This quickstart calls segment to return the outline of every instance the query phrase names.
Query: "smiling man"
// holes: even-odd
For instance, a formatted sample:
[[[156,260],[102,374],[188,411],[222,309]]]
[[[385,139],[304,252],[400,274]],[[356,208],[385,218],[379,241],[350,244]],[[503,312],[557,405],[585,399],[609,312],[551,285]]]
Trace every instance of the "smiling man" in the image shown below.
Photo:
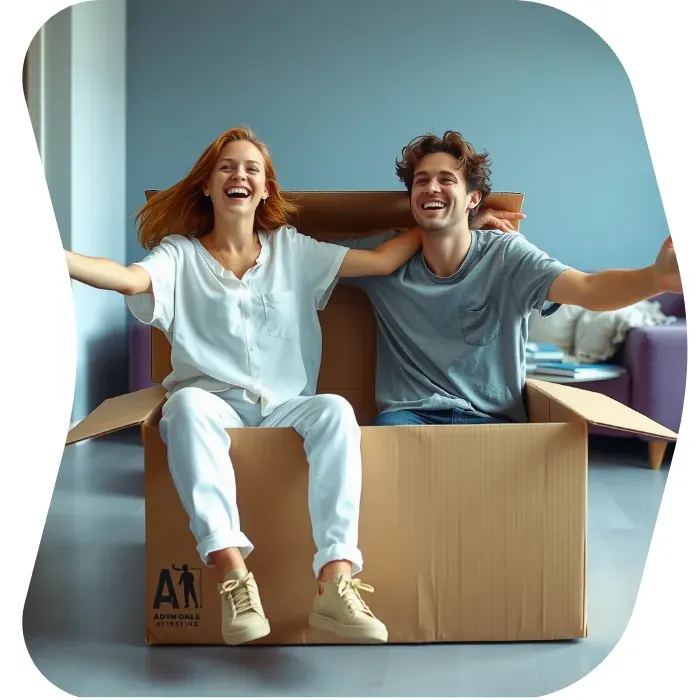
[[[495,220],[492,212],[479,213],[481,203],[491,191],[488,153],[479,154],[458,132],[448,131],[441,137],[430,134],[415,139],[404,148],[395,170],[409,192],[412,214],[422,233],[422,249],[390,276],[342,279],[364,290],[371,301],[378,324],[376,399],[380,412],[375,425],[488,423],[527,420],[522,393],[525,380],[525,349],[529,316],[533,310],[545,317],[555,312],[563,303],[595,310],[619,309],[665,291],[682,292],[677,261],[670,238],[664,242],[654,265],[638,270],[609,270],[594,274],[580,272],[546,254],[520,235],[504,235],[499,231],[482,229]],[[342,241],[342,245],[372,249],[400,232],[393,232]]]

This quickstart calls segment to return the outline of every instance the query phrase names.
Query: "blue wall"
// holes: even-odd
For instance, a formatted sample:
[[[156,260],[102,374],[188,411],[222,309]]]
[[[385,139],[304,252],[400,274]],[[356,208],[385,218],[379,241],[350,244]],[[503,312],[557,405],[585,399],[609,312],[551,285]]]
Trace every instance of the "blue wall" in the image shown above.
[[[527,219],[521,230],[531,241],[563,261],[583,269],[650,265],[668,230],[632,88],[614,53],[590,28],[558,10],[527,2],[452,0],[357,0],[350,2],[319,0],[267,0],[258,4],[219,0],[128,0],[127,63],[127,202],[130,214],[143,203],[143,190],[166,187],[182,177],[211,140],[233,125],[248,124],[269,144],[283,189],[401,189],[392,167],[404,144],[425,131],[459,130],[479,149],[492,153],[494,189],[524,191]],[[127,253],[130,263],[145,254],[131,233]]]

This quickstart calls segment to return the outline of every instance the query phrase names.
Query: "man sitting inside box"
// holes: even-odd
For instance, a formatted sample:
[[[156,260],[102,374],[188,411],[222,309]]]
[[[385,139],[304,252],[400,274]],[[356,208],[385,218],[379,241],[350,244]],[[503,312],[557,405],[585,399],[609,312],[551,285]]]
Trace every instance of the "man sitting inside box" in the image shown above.
[[[664,292],[682,292],[677,259],[670,237],[663,244],[654,264],[639,270],[608,270],[592,274],[580,272],[547,255],[520,235],[506,236],[473,225],[481,204],[491,191],[488,153],[479,154],[458,132],[448,131],[441,137],[430,134],[416,138],[404,148],[395,170],[408,191],[412,214],[422,233],[422,249],[390,275],[343,279],[340,283],[356,285],[366,293],[373,307],[378,325],[376,399],[379,412],[374,425],[468,424],[477,423],[522,422],[527,420],[523,398],[526,368],[527,322],[533,310],[545,316],[553,314],[563,303],[599,311],[619,309]],[[374,249],[401,232],[397,230],[367,237],[335,241],[357,249]],[[501,212],[496,215],[515,218],[511,212]]]

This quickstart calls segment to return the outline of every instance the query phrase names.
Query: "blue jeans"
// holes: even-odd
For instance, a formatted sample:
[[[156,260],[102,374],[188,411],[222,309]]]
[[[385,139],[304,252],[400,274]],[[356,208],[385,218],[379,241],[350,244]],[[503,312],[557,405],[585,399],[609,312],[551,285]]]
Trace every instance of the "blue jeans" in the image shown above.
[[[463,409],[455,408],[456,409],[432,410],[403,410],[387,411],[378,415],[371,424],[375,426],[422,425],[453,425],[506,423],[511,422],[505,419],[490,417],[484,417]]]

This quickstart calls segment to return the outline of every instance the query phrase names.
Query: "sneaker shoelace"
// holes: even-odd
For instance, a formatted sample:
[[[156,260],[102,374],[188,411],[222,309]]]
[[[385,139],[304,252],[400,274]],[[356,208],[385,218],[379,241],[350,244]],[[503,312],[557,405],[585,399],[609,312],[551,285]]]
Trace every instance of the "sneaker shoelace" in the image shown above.
[[[222,585],[222,594],[227,596],[231,611],[231,621],[234,621],[238,615],[248,611],[253,611],[257,612],[260,606],[259,596],[253,579],[249,574],[241,579],[225,581]]]
[[[345,603],[350,612],[363,612],[372,615],[371,611],[362,598],[360,594],[360,590],[372,593],[375,589],[369,584],[362,583],[360,579],[355,578],[350,580],[344,578],[339,584],[338,589],[338,593],[340,597]]]

